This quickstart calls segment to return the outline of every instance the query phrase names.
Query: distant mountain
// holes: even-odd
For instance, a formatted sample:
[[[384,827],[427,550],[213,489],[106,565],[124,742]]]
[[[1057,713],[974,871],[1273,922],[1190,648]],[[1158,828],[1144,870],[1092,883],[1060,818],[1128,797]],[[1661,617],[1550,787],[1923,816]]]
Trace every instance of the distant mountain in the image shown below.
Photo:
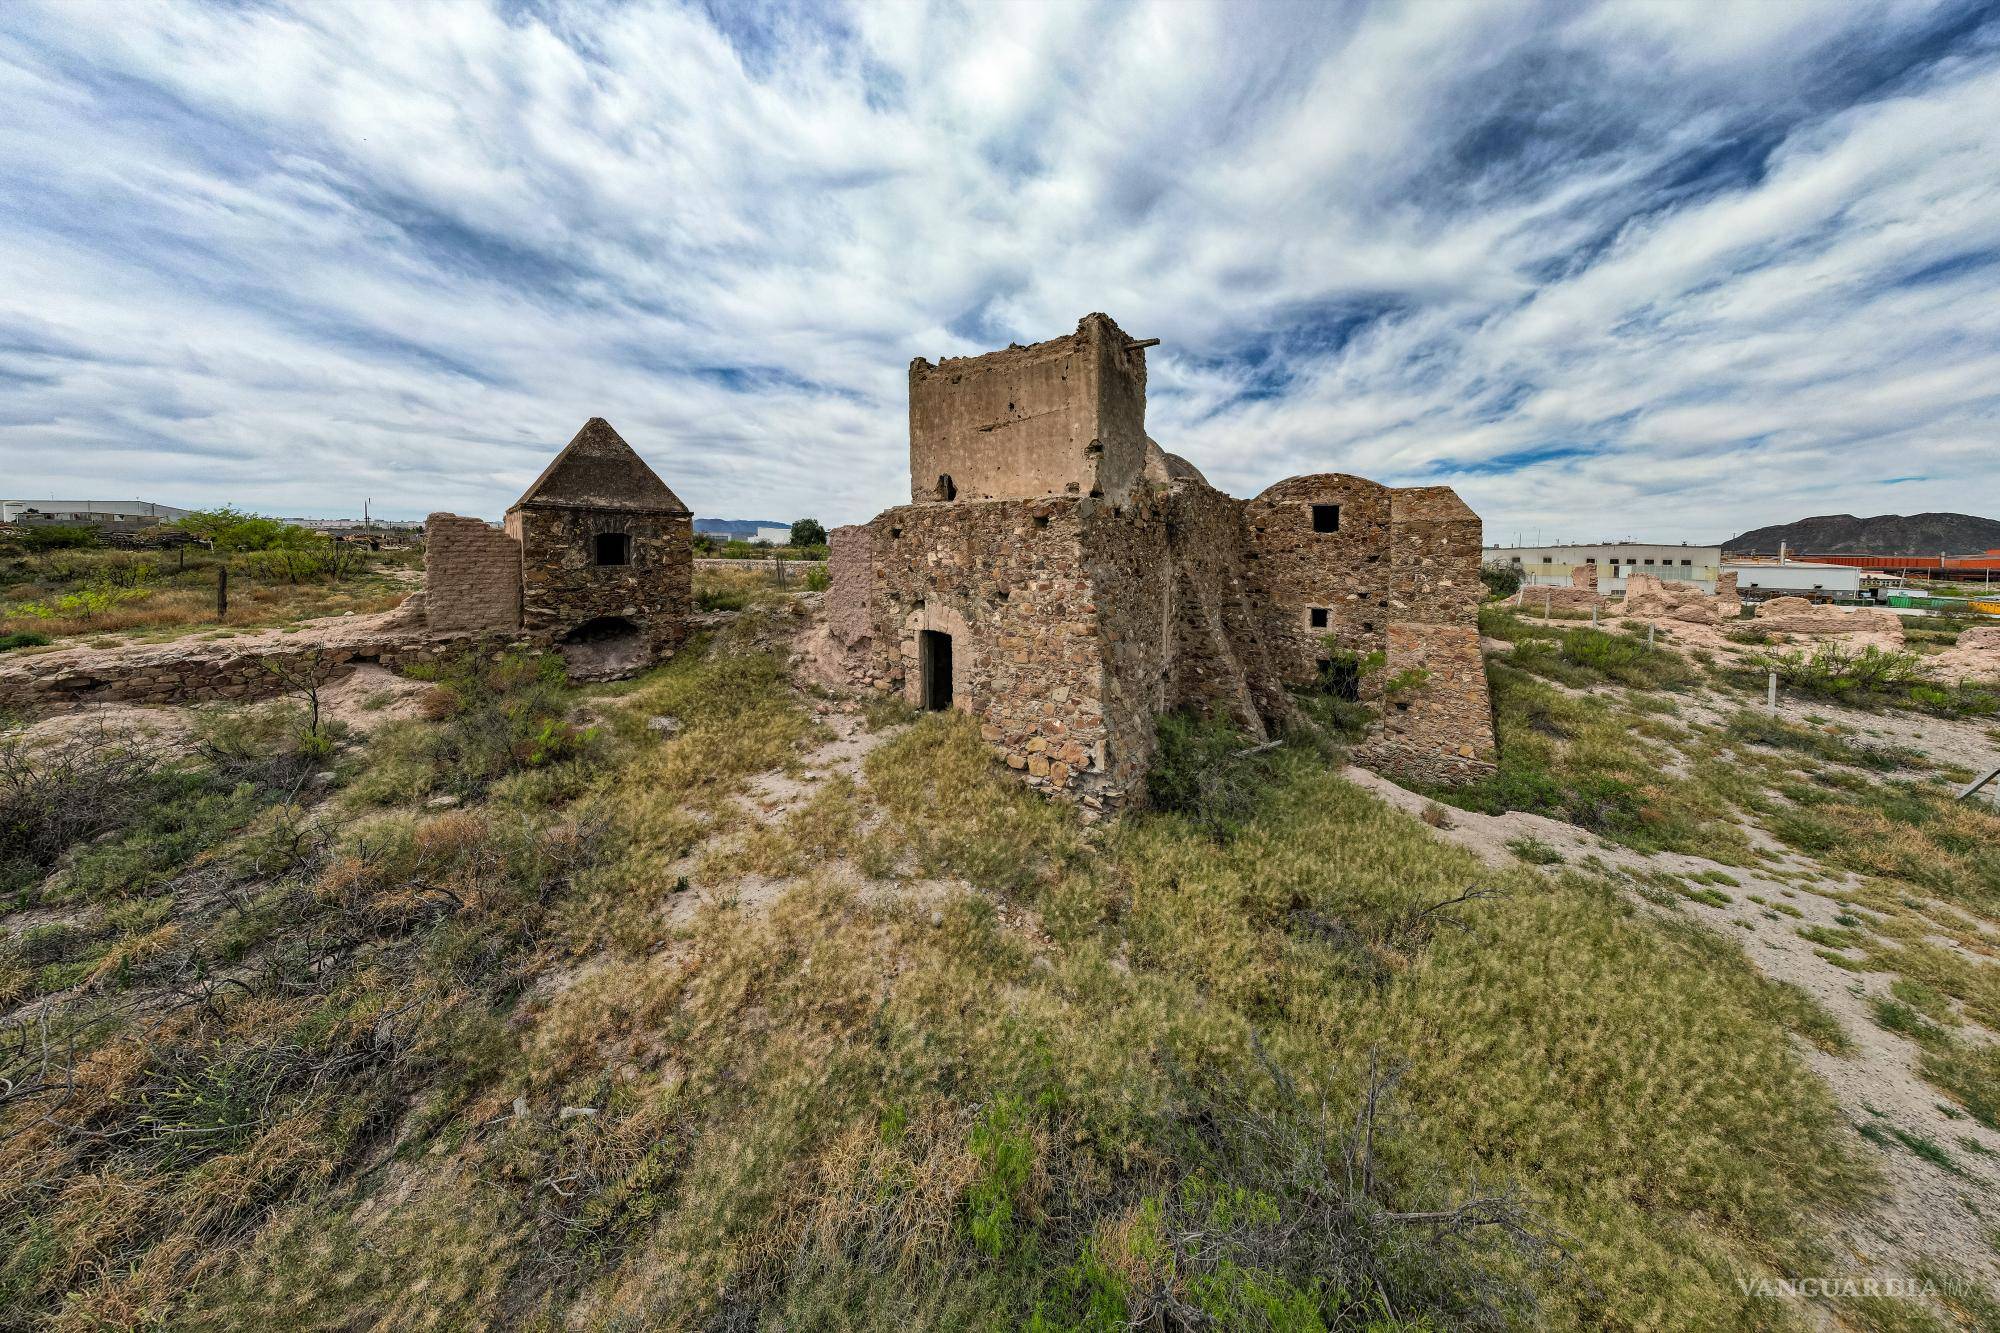
[[[759,528],[790,528],[790,520],[740,520],[709,518],[694,518],[693,531],[742,539],[750,539]]]
[[[1725,549],[1733,552],[1775,554],[1781,542],[1794,554],[1900,555],[1905,554],[1974,554],[2000,548],[2000,520],[1953,513],[1927,513],[1908,516],[1888,515],[1860,518],[1846,514],[1812,517],[1791,523],[1753,529],[1723,543]]]

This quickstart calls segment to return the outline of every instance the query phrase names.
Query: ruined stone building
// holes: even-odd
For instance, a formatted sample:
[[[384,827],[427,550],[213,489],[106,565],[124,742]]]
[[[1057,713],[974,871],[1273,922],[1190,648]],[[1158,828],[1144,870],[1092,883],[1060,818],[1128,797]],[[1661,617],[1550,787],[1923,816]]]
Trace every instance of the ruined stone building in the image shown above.
[[[1382,769],[1423,781],[1460,782],[1490,771],[1495,739],[1477,629],[1480,521],[1447,487],[1394,488],[1336,473],[1286,479],[1247,502],[1217,492],[1187,461],[1163,452],[1145,431],[1146,346],[1095,313],[1069,337],[910,368],[911,503],[831,534],[827,656],[837,674],[929,709],[958,708],[978,718],[985,739],[1032,783],[1098,808],[1127,799],[1144,783],[1160,714],[1183,706],[1231,719],[1260,738],[1293,715],[1289,689],[1322,684],[1360,697],[1380,697],[1384,681],[1414,670],[1356,757]],[[1385,669],[1357,676],[1351,663],[1381,652]]]
[[[508,511],[502,529],[447,513],[432,514],[427,524],[426,583],[421,613],[434,633],[517,635],[563,650],[575,677],[614,676],[667,656],[683,642],[692,606],[692,525],[690,511],[604,419],[592,417]]]
[[[259,698],[279,693],[293,675],[321,672],[331,681],[365,663],[397,668],[436,660],[443,655],[516,643],[557,649],[577,679],[605,679],[627,674],[668,655],[684,641],[692,608],[692,526],[689,510],[604,420],[592,418],[508,512],[503,527],[447,513],[432,513],[427,524],[425,588],[388,613],[219,639],[180,640],[131,648],[78,648],[0,666],[0,711],[32,714],[88,703],[119,702],[150,704]]]

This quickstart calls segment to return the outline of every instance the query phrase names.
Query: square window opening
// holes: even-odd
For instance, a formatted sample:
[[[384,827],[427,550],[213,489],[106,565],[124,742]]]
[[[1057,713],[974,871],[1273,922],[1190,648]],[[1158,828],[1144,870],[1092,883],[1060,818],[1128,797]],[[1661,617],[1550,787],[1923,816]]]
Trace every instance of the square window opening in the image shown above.
[[[1332,533],[1340,530],[1341,506],[1337,504],[1314,504],[1312,508],[1313,531],[1320,533]]]
[[[631,564],[631,537],[624,533],[599,533],[594,536],[593,547],[594,563],[599,566],[622,566]]]
[[[1311,628],[1327,628],[1329,621],[1329,608],[1314,607],[1309,609],[1309,623]]]

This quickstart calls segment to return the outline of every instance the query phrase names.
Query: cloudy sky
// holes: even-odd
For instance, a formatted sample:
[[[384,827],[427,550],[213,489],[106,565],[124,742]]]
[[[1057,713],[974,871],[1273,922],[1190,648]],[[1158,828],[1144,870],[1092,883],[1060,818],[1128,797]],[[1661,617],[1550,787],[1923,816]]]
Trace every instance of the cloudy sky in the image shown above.
[[[0,18],[0,494],[234,503],[278,513],[498,514],[588,415],[607,416],[701,515],[856,521],[906,495],[906,364],[1059,335],[1095,309],[1164,344],[1150,352],[1149,432],[1236,495],[1312,470],[1457,486],[1497,537],[1707,539],[1808,514],[2000,510],[2000,9],[1990,4],[1668,0],[1602,7],[1432,0],[1397,5],[1109,4],[809,7],[731,3],[180,3],[5,0]]]

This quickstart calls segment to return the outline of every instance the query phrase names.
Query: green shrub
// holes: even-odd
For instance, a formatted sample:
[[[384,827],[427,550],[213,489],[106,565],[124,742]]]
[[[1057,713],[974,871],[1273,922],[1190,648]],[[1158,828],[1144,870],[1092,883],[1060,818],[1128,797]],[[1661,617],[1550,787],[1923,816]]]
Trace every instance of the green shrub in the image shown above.
[[[88,525],[16,525],[13,539],[26,550],[36,552],[94,547],[100,544],[101,538],[96,528]]]
[[[1480,567],[1479,576],[1492,598],[1507,598],[1517,592],[1522,584],[1522,573],[1510,565],[1502,562],[1487,562]]]
[[[37,632],[27,631],[0,634],[0,652],[29,647],[45,646],[52,642],[49,636]]]
[[[1154,809],[1183,816],[1217,839],[1229,837],[1255,811],[1269,776],[1265,753],[1250,753],[1256,742],[1229,722],[1176,711],[1161,718],[1157,728],[1158,748],[1147,781],[1147,794]]]
[[[1917,681],[1920,660],[1916,654],[1899,651],[1886,651],[1872,645],[1859,649],[1829,640],[1808,653],[1803,650],[1747,656],[1746,661],[1758,670],[1775,671],[1782,685],[1818,697],[1847,700],[1885,692]]]

